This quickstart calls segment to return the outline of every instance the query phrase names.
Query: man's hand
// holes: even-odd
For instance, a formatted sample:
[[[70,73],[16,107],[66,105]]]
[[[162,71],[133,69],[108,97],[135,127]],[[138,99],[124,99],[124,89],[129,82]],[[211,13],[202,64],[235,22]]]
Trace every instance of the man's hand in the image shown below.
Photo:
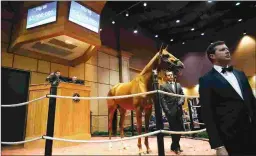
[[[221,148],[216,149],[216,155],[219,156],[228,156],[228,153],[225,147],[221,147]]]

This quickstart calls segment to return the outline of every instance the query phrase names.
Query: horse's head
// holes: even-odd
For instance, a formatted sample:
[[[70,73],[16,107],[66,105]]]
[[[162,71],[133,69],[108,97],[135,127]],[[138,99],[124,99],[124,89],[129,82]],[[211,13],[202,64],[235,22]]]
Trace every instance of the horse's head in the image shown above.
[[[160,70],[164,70],[173,71],[175,75],[179,74],[181,71],[181,69],[185,68],[184,64],[177,58],[167,51],[167,50],[168,45],[165,49],[160,48],[158,59],[159,57],[158,65],[157,69]]]

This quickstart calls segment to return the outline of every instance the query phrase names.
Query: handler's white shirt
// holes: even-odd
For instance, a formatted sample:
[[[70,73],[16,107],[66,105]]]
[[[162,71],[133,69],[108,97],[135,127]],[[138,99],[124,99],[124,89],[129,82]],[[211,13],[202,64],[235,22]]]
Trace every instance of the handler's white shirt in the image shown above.
[[[234,72],[230,72],[228,71],[224,73],[221,72],[223,67],[222,66],[214,65],[214,68],[228,81],[235,90],[240,96],[242,98],[243,100],[243,98],[240,86],[239,85],[238,81],[233,73]]]

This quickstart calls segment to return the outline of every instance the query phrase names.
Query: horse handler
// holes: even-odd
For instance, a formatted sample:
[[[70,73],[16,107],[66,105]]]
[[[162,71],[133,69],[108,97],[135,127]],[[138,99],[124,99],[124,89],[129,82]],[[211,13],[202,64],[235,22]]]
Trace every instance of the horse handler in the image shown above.
[[[184,131],[182,115],[183,114],[182,107],[183,103],[184,105],[185,98],[181,97],[177,97],[165,95],[162,95],[161,100],[162,100],[161,105],[162,108],[166,116],[169,123],[169,129],[173,131]],[[169,71],[168,70],[165,74],[166,78],[166,83],[160,86],[160,89],[166,92],[170,92],[171,93],[184,95],[183,91],[180,84],[174,82],[174,77],[173,72]],[[172,143],[170,149],[176,153],[177,154],[178,154],[184,150],[181,150],[179,142],[181,137],[181,135],[179,134],[171,134],[172,138]]]

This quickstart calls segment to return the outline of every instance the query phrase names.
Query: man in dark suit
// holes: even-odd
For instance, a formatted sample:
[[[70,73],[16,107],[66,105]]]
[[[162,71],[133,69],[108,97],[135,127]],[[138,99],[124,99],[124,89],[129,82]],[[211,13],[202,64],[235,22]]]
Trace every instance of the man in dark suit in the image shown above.
[[[165,95],[162,95],[161,99],[162,99],[161,105],[166,117],[168,121],[170,130],[175,131],[184,131],[183,121],[182,116],[183,112],[182,110],[182,106],[184,103],[185,98],[178,97]],[[165,73],[166,79],[166,83],[160,86],[160,89],[166,92],[170,92],[171,93],[184,95],[183,91],[180,84],[174,82],[174,76],[172,72],[167,72]],[[172,134],[172,143],[170,148],[173,151],[177,154],[183,151],[181,149],[179,143],[181,135],[179,134]]]
[[[229,65],[231,60],[231,56],[228,48],[224,41],[217,41],[209,46],[207,49],[207,54],[209,59],[213,64],[213,69],[199,79],[199,89],[201,110],[202,118],[205,124],[209,137],[209,141],[212,149],[216,149],[217,155],[255,155],[256,153],[255,135],[256,131],[255,129],[256,119],[256,102],[246,76],[243,72],[233,69],[233,67]]]

